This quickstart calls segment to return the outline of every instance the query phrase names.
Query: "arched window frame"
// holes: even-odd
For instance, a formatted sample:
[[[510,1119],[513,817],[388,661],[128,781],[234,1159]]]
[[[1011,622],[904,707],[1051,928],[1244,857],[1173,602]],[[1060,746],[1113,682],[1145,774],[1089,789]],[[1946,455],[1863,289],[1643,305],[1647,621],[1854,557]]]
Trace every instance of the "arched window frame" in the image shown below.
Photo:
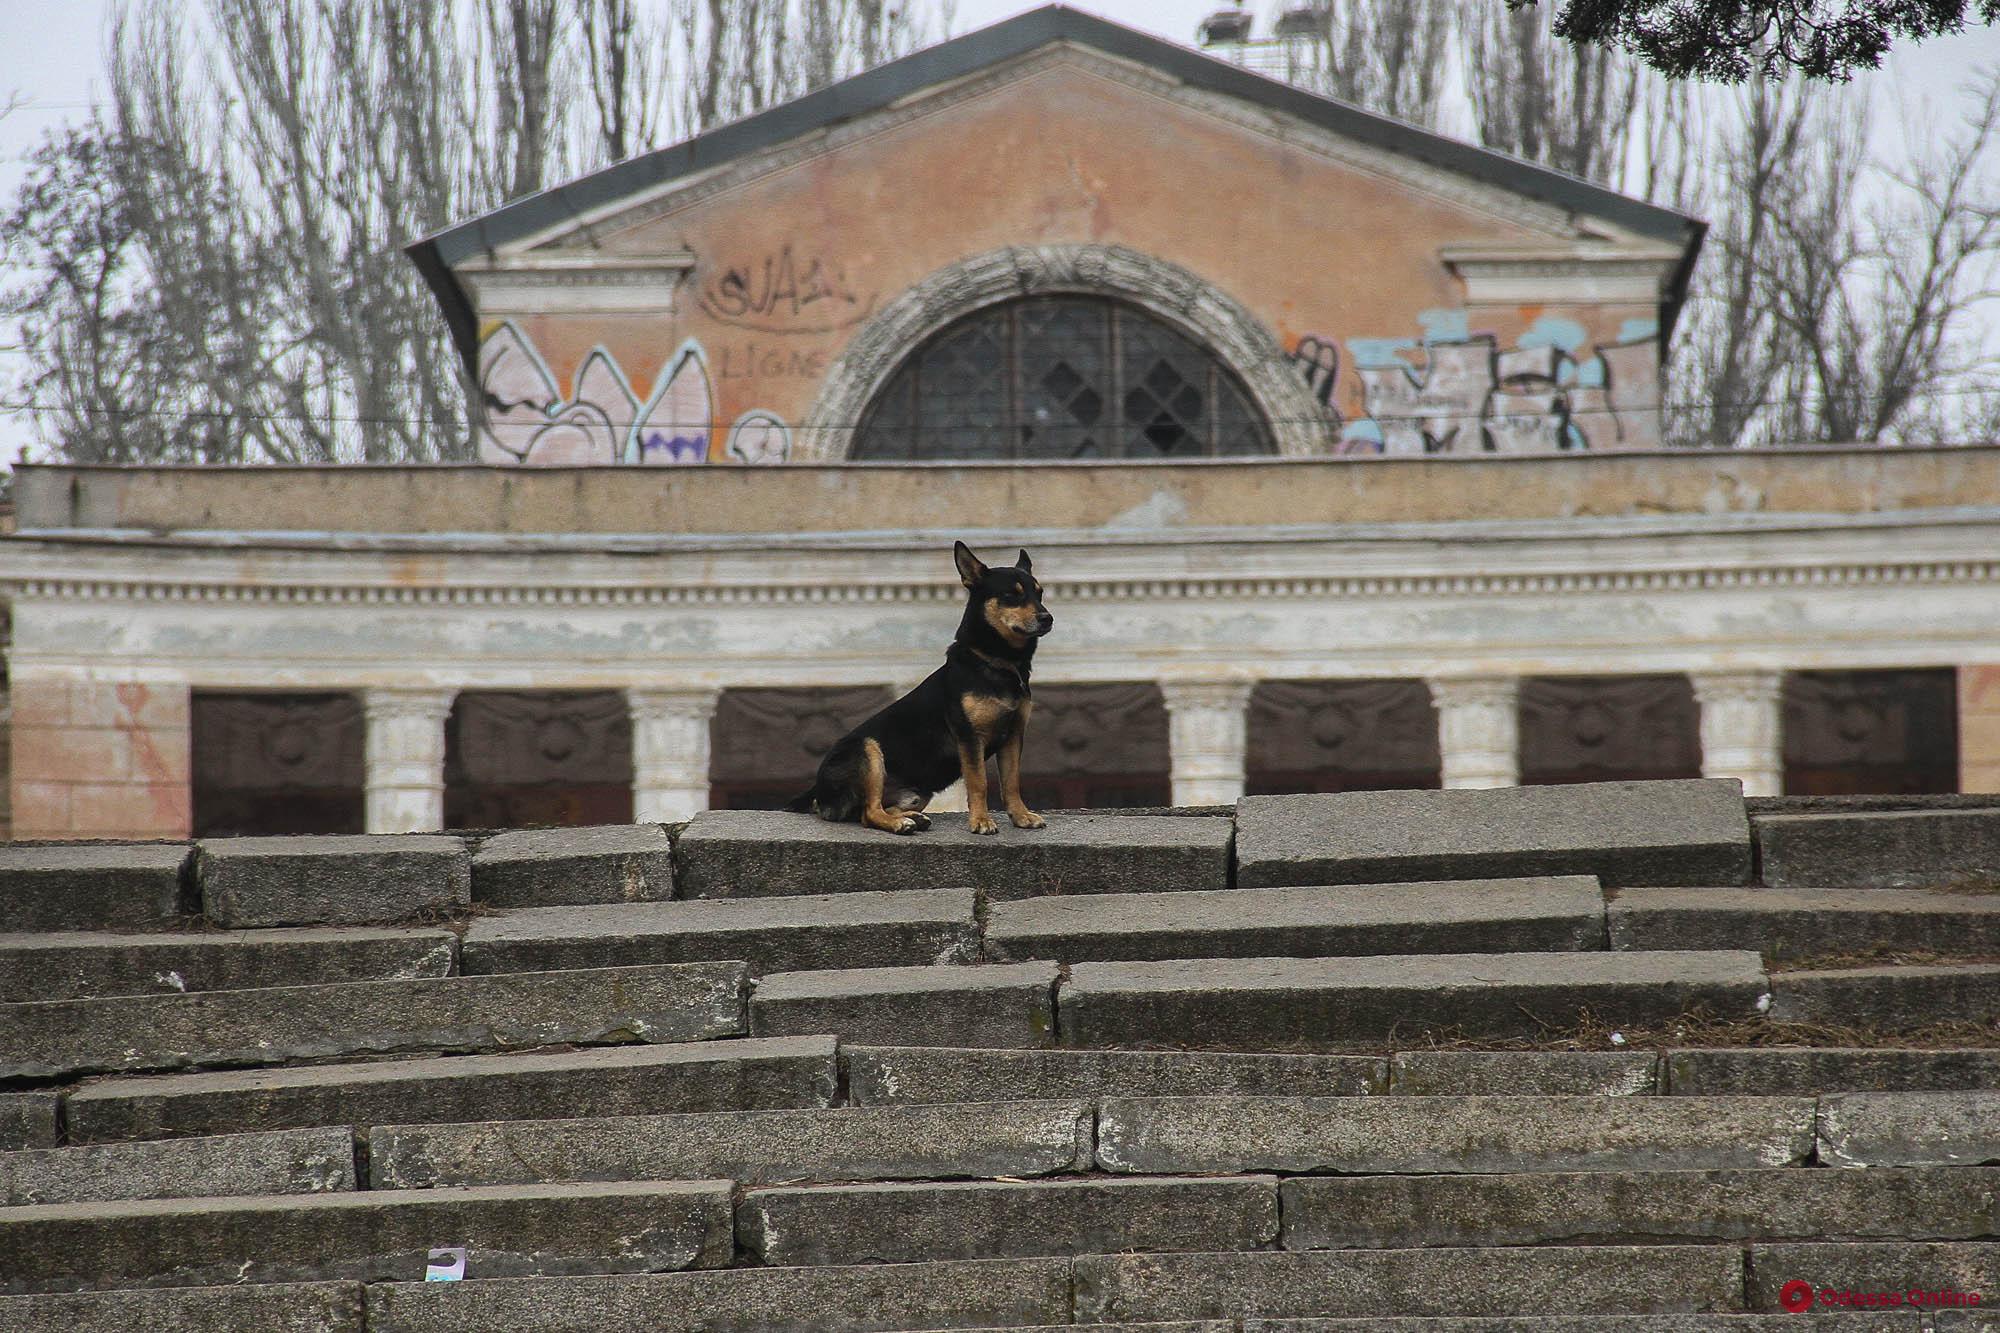
[[[984,307],[1025,295],[1084,293],[1122,300],[1155,316],[1213,354],[1238,379],[1281,455],[1308,456],[1332,452],[1336,425],[1267,327],[1231,296],[1185,268],[1120,245],[1068,244],[998,249],[945,267],[904,291],[859,328],[825,376],[815,402],[794,437],[794,461],[838,461],[848,457],[855,432],[870,405],[909,354],[941,330]]]

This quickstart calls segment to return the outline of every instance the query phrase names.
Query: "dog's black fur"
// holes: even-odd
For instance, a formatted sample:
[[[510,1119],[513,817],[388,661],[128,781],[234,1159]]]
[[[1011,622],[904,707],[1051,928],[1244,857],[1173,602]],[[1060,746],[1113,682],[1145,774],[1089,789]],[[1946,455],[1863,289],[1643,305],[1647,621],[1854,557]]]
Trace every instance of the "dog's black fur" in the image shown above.
[[[969,598],[944,664],[914,689],[866,720],[832,746],[819,766],[814,786],[788,806],[838,823],[855,820],[890,833],[912,834],[931,826],[923,808],[936,793],[962,777],[966,784],[969,827],[977,834],[998,832],[988,808],[986,759],[998,756],[1005,809],[1017,828],[1041,828],[1045,822],[1022,803],[1019,791],[1020,752],[1033,704],[1029,682],[1036,645],[1053,625],[1025,549],[1013,567],[987,568],[961,541],[954,546],[955,563]]]

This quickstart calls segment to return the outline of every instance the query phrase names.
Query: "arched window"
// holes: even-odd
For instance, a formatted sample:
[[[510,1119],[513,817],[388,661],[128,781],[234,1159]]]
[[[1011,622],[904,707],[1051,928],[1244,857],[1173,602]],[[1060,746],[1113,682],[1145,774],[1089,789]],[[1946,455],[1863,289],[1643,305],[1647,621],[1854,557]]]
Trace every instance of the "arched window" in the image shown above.
[[[984,308],[932,335],[902,363],[865,413],[850,456],[865,460],[958,459],[1169,459],[1274,453],[1272,435],[1236,376],[1205,348],[1138,307],[1095,295],[1025,297]]]

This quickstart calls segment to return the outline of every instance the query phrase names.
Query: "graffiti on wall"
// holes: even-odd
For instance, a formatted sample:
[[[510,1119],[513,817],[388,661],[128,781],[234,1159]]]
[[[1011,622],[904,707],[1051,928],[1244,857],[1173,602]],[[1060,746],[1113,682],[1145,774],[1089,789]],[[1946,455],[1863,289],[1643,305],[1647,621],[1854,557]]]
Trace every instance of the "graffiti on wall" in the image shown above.
[[[773,333],[825,333],[847,328],[866,318],[876,305],[874,293],[861,294],[848,280],[844,266],[821,255],[800,263],[787,243],[776,254],[766,254],[760,260],[726,266],[700,289],[699,304],[706,313],[720,322]]]
[[[1464,310],[1430,310],[1420,314],[1421,337],[1354,337],[1345,341],[1361,412],[1343,423],[1334,407],[1341,360],[1335,339],[1320,333],[1299,337],[1289,359],[1340,426],[1339,452],[1391,454],[1464,453],[1536,453],[1597,448],[1650,448],[1659,445],[1657,386],[1658,329],[1652,320],[1628,320],[1612,342],[1592,344],[1586,329],[1576,320],[1544,315],[1508,347],[1491,333],[1471,333]]]
[[[723,449],[713,427],[714,399],[706,355],[697,340],[686,340],[666,359],[643,400],[611,352],[594,347],[577,369],[568,394],[539,351],[517,324],[507,320],[490,331],[480,345],[479,378],[484,415],[476,435],[481,462],[537,466],[632,464],[655,465],[697,464],[716,458],[759,463],[783,462],[789,455],[790,431],[776,414],[758,409],[738,418]]]

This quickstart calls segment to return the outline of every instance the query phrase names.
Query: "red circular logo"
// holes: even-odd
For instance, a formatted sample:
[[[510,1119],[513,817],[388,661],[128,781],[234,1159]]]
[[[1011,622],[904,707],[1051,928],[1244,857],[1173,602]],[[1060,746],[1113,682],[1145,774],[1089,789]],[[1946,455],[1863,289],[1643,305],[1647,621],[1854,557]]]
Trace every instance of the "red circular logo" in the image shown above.
[[[1806,1280],[1794,1279],[1784,1284],[1779,1293],[1779,1302],[1786,1311],[1795,1313],[1808,1311],[1813,1301],[1813,1288]]]

